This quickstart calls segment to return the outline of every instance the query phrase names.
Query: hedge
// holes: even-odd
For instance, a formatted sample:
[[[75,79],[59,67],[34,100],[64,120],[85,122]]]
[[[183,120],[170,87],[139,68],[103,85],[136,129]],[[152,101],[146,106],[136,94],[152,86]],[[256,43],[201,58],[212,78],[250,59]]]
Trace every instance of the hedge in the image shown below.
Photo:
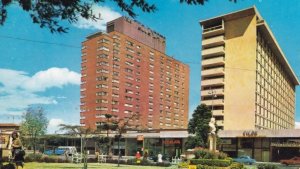
[[[127,162],[128,165],[134,165],[149,166],[158,166],[167,167],[171,166],[170,162],[166,161],[161,162],[163,163],[153,162],[152,161],[145,159],[141,160],[141,163],[136,163],[136,159],[134,158],[130,159],[128,159]]]
[[[244,165],[239,163],[233,163],[228,167],[212,166],[207,165],[203,165],[199,164],[197,165],[197,169],[245,169]]]
[[[273,164],[259,164],[257,167],[257,169],[278,169],[278,166],[277,166]]]
[[[230,166],[231,162],[230,160],[226,160],[214,159],[191,159],[190,162],[190,164],[196,165],[200,164],[201,165],[213,166],[222,167],[226,167]]]

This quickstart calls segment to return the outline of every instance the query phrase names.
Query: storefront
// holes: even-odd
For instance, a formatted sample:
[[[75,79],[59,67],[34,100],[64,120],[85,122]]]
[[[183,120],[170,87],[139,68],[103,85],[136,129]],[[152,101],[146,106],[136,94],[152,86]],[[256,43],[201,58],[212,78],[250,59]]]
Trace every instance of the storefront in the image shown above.
[[[184,151],[184,144],[188,136],[187,130],[164,130],[162,131],[158,130],[156,131],[151,131],[143,133],[137,132],[128,133],[124,134],[119,145],[121,150],[121,155],[130,156],[134,156],[138,150],[143,155],[146,151],[149,156],[156,156],[160,153],[169,158],[179,157]],[[115,140],[114,142],[113,151],[116,156],[118,153],[118,142]]]
[[[276,162],[282,159],[287,159],[291,158],[295,156],[300,156],[300,130],[294,129],[288,130],[266,130],[244,131],[239,130],[233,131],[220,131],[218,135],[221,139],[221,144],[219,145],[219,149],[227,154],[232,157],[237,157],[243,155],[247,155],[259,161],[272,161]]]

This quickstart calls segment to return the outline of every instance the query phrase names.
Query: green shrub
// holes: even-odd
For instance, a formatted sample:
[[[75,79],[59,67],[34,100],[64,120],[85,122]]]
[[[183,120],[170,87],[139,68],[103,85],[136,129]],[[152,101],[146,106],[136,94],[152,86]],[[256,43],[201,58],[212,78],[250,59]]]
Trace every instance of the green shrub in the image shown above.
[[[32,154],[28,154],[26,155],[24,160],[26,161],[24,162],[41,162],[42,160],[42,154],[36,154],[30,153]]]
[[[189,163],[187,162],[182,162],[178,163],[178,168],[188,168]]]
[[[219,167],[213,166],[203,165],[199,164],[198,166],[197,164],[197,169],[227,169],[227,167]]]
[[[135,165],[150,166],[160,166],[167,167],[171,166],[170,162],[166,161],[165,161],[161,163],[152,162],[152,161],[146,159],[142,159],[141,162],[142,163],[137,164],[136,161],[136,159],[134,158],[130,159],[128,159],[126,164],[131,165]]]
[[[218,159],[225,159],[229,156],[227,154],[222,152],[218,152],[217,154],[216,152]]]
[[[136,164],[136,159],[134,158],[130,158],[132,159],[128,159],[127,162],[128,165],[132,165]]]
[[[197,149],[195,149],[194,154],[196,159],[223,159],[227,158],[227,154],[222,152],[214,152],[207,149],[199,148]]]
[[[198,165],[198,164],[210,166],[225,167],[226,167],[230,166],[231,162],[230,160],[213,159],[191,159],[190,162],[191,164]]]
[[[229,168],[230,169],[243,169],[244,167],[244,165],[240,163],[236,162],[235,162],[231,164]]]
[[[257,167],[257,169],[278,169],[278,166],[277,166],[273,164],[259,164]]]
[[[164,161],[161,163],[156,163],[156,166],[168,167],[172,165],[171,164],[169,161]]]

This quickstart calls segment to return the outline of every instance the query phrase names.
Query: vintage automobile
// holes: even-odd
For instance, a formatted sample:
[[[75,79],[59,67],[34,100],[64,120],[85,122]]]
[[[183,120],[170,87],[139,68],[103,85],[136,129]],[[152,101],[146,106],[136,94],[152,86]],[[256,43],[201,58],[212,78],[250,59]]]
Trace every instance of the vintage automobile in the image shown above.
[[[75,154],[77,152],[75,147],[73,146],[59,146],[59,147],[53,150],[49,149],[44,151],[44,154],[49,155],[64,155],[65,153],[69,155],[67,156],[72,156],[72,154]]]
[[[239,162],[240,163],[247,164],[251,165],[256,163],[256,160],[251,158],[252,157],[246,156],[239,156],[241,157],[235,158],[232,160],[235,162]]]
[[[300,165],[300,157],[294,157],[290,159],[288,159],[280,160],[280,163],[286,165]]]

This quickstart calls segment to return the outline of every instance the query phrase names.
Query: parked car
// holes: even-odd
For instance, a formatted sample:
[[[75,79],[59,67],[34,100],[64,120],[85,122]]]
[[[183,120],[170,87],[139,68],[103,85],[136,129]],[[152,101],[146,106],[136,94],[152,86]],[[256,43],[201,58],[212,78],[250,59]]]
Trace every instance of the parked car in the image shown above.
[[[70,156],[73,154],[75,154],[77,152],[75,147],[73,146],[59,146],[59,147],[53,150],[49,150],[49,149],[44,151],[44,154],[49,155],[62,155],[66,153]]]
[[[46,150],[45,149],[44,154],[49,155],[63,155],[65,151],[66,150],[62,149],[57,148],[53,150],[51,149]]]
[[[252,157],[246,156],[239,156],[241,157],[235,158],[232,160],[235,162],[237,162],[245,164],[250,164],[251,165],[256,163],[256,160],[251,158]]]
[[[300,157],[294,157],[290,159],[288,159],[280,160],[281,165],[282,164],[289,165],[300,165]]]
[[[70,156],[72,156],[72,154],[76,154],[77,152],[76,147],[72,146],[59,146],[58,149],[65,151],[62,153],[66,153]]]

